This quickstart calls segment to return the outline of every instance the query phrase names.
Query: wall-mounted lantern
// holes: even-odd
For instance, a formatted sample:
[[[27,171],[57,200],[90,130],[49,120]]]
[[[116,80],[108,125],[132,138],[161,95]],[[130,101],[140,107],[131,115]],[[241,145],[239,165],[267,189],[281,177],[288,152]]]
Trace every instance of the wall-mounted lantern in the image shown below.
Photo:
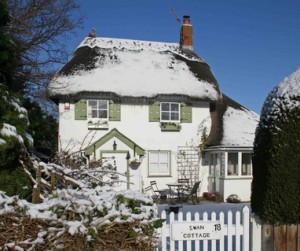
[[[117,145],[116,141],[114,141],[113,146],[113,150],[116,151],[117,149]]]

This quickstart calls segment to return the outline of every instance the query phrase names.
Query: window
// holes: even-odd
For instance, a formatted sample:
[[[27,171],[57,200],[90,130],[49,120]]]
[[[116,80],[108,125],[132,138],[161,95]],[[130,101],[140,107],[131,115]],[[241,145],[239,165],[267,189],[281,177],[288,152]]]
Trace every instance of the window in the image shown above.
[[[108,101],[104,100],[88,100],[88,118],[95,118],[108,119]]]
[[[242,170],[241,174],[244,175],[251,175],[251,154],[249,153],[242,153]]]
[[[149,176],[167,176],[171,175],[170,168],[170,151],[163,151],[157,150],[159,151],[149,151],[148,154],[148,162],[149,170],[148,172]]]
[[[161,121],[166,122],[180,122],[180,105],[179,103],[167,102],[162,102],[160,107],[161,113]]]
[[[238,153],[228,153],[228,166],[227,175],[238,175]]]

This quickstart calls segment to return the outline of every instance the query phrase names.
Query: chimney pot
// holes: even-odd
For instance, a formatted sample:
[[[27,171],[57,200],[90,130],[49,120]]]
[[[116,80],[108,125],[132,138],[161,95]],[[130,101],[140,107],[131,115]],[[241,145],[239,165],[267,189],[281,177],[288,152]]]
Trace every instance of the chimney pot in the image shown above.
[[[184,15],[183,18],[183,24],[190,24],[190,16],[188,15]]]

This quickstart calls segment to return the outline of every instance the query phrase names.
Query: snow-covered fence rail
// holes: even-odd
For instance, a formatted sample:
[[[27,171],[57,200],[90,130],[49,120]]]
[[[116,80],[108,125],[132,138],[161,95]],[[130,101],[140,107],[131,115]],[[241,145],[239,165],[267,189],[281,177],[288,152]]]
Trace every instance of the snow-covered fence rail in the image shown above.
[[[41,189],[42,185],[45,189],[51,191],[56,188],[58,183],[60,183],[64,185],[62,186],[66,188],[70,185],[71,185],[75,188],[80,188],[81,184],[72,179],[66,175],[63,174],[55,171],[51,171],[51,179],[50,183],[43,179],[42,176],[42,171],[44,167],[40,165],[37,169],[36,174],[36,183],[33,188],[32,198],[32,202],[34,203],[38,203],[42,202],[43,198],[41,194]]]
[[[166,211],[161,212],[160,218],[166,220],[159,232],[160,236],[160,245],[157,251],[196,251],[200,250],[205,251],[249,251],[250,227],[250,211],[249,207],[245,206],[242,212],[238,211],[234,213],[231,211],[225,212],[221,212],[217,215],[214,211],[210,215],[206,212],[200,213],[197,212],[193,214],[189,211],[185,215],[182,211],[175,215],[172,211],[168,216]]]

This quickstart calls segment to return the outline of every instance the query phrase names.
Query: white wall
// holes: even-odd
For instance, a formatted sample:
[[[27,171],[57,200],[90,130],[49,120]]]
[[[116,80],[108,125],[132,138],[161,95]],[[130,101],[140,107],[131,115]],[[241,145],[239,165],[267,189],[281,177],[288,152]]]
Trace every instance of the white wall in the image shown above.
[[[228,196],[232,194],[237,194],[242,201],[250,201],[252,177],[243,178],[243,177],[234,178],[230,178],[226,177],[228,178],[220,178],[220,191],[223,196],[225,202]]]
[[[199,125],[206,119],[206,125],[209,133],[211,123],[209,109],[209,103],[204,102],[192,107],[192,123],[181,123],[182,128],[180,132],[163,132],[161,131],[159,122],[149,122],[149,106],[145,105],[131,105],[121,104],[121,121],[109,121],[109,130],[88,130],[87,124],[87,120],[74,120],[74,104],[70,103],[70,110],[65,111],[63,102],[59,104],[59,135],[60,149],[64,150],[75,151],[79,150],[79,148],[83,149],[88,145],[96,141],[111,130],[115,128],[142,148],[146,150],[146,154],[140,167],[141,185],[140,189],[149,185],[149,180],[156,180],[160,188],[165,188],[166,182],[174,182],[177,178],[177,164],[176,159],[178,146],[192,145],[198,145],[200,142],[201,132],[199,135]],[[147,150],[171,150],[171,157],[172,177],[148,177],[148,165]],[[202,185],[203,191],[207,191],[207,179],[208,167],[206,166],[205,174],[203,178]],[[106,148],[111,148],[106,150],[112,150],[111,141]],[[202,173],[202,169],[200,169],[200,176]]]

